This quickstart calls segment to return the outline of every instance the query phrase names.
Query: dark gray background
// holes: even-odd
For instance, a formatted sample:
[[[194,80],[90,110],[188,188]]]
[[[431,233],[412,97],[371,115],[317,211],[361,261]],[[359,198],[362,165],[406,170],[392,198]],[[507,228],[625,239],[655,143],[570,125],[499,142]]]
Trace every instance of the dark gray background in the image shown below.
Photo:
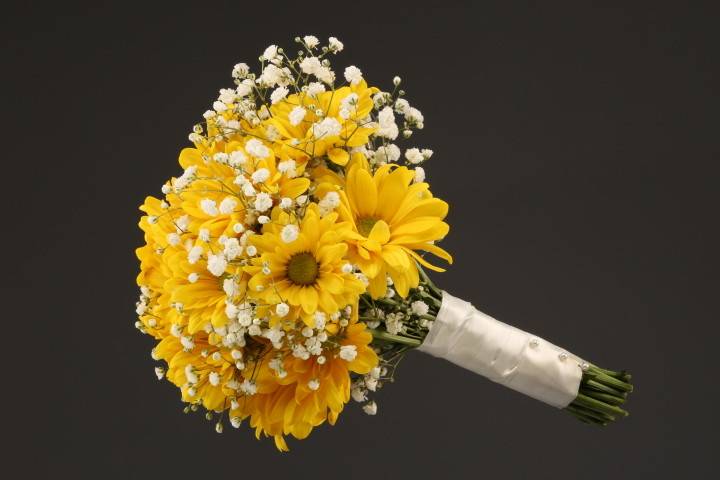
[[[13,445],[4,454],[45,472],[43,478],[459,478],[700,478],[715,466],[718,391],[715,349],[720,342],[718,323],[718,91],[717,12],[702,6],[582,2],[527,5],[514,2],[440,2],[429,8],[418,3],[307,2],[291,7],[280,2],[197,1],[185,6],[169,2],[26,3],[3,11],[3,191],[7,204],[3,234],[4,343],[12,352],[2,370],[20,378],[3,382],[6,407],[3,431]],[[379,414],[369,418],[351,403],[335,427],[319,427],[306,442],[291,441],[292,452],[280,456],[270,441],[256,442],[248,428],[219,435],[199,416],[183,416],[176,388],[153,378],[150,340],[133,329],[137,263],[132,250],[141,243],[137,206],[180,169],[175,161],[189,131],[221,87],[229,86],[232,64],[255,59],[269,42],[291,46],[295,34],[337,35],[347,46],[336,67],[357,64],[371,81],[387,88],[394,74],[403,76],[410,100],[425,112],[426,126],[415,141],[436,151],[427,168],[434,193],[450,202],[452,231],[444,243],[457,262],[446,274],[434,276],[440,285],[498,318],[537,333],[606,367],[631,369],[638,389],[629,402],[630,418],[604,429],[591,428],[562,413],[418,352],[409,355],[399,370],[399,381],[379,393]]]

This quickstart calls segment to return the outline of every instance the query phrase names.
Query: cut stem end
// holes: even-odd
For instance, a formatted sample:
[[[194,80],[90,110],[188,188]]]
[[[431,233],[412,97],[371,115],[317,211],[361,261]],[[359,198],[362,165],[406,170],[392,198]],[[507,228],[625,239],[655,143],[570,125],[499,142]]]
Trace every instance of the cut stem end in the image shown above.
[[[633,391],[633,386],[630,382],[631,376],[626,372],[617,372],[590,365],[583,373],[577,397],[564,409],[583,422],[591,424],[604,426],[618,419],[630,415],[627,411],[622,408],[627,399],[628,394]]]

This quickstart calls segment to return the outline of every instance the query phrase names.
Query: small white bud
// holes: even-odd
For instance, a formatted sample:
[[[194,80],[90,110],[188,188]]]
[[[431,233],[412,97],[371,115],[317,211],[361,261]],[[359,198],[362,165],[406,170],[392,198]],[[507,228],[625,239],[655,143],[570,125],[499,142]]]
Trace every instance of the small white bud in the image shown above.
[[[284,243],[291,243],[295,241],[298,237],[299,233],[299,229],[297,225],[293,224],[289,224],[284,226],[281,232],[281,238]]]
[[[366,414],[371,415],[375,415],[377,412],[377,405],[374,401],[370,401],[372,402],[369,402],[363,406],[363,410]]]
[[[280,317],[284,317],[288,314],[290,309],[288,305],[287,304],[283,302],[276,305],[276,314]]]

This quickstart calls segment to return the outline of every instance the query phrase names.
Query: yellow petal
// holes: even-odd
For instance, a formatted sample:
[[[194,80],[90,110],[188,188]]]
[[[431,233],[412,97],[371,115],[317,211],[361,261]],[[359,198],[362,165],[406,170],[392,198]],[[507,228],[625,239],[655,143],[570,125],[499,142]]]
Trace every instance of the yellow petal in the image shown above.
[[[381,268],[380,272],[376,276],[375,278],[371,278],[368,287],[369,292],[373,298],[379,298],[384,296],[387,291],[387,287],[386,272],[384,268]]]
[[[448,252],[441,248],[433,244],[427,243],[420,244],[407,244],[403,246],[413,250],[423,250],[433,254],[434,255],[445,260],[452,265],[453,261],[453,258]]]
[[[388,271],[393,281],[394,287],[399,295],[404,298],[406,297],[409,292],[409,289],[411,286],[408,280],[407,270],[398,270],[390,268],[389,267]]]
[[[366,260],[370,260],[371,256],[367,249],[360,245],[357,245],[357,252],[359,257]]]
[[[424,259],[424,258],[413,251],[408,249],[406,252],[422,265],[434,271],[440,272],[444,272],[446,270],[443,268],[437,267],[431,264]]]
[[[370,170],[369,162],[363,153],[359,152],[356,152],[351,155],[350,161],[346,167],[348,170],[354,167],[356,164],[358,168],[361,168],[366,170]]]
[[[369,278],[373,278],[377,276],[383,263],[381,258],[370,259],[358,258],[354,260],[358,265],[363,273]]]
[[[295,178],[282,183],[280,189],[280,193],[282,197],[296,198],[306,191],[310,185],[310,179],[302,177],[304,178]]]
[[[411,264],[407,254],[403,248],[395,245],[385,245],[382,250],[382,257],[393,269],[403,270],[409,268]]]
[[[349,162],[350,156],[346,149],[338,148],[333,148],[328,151],[328,156],[332,162],[339,165],[344,166]]]
[[[372,349],[365,347],[363,348],[358,348],[356,357],[348,366],[349,370],[359,374],[366,374],[372,370],[378,363],[378,357]]]
[[[300,290],[299,295],[301,303],[303,310],[308,314],[313,314],[317,310],[318,298],[318,294],[314,287],[302,287]]]
[[[317,245],[319,237],[319,221],[318,216],[315,210],[308,209],[302,222],[302,235],[306,237],[308,242],[312,245]]]
[[[186,168],[192,165],[199,165],[203,163],[202,156],[199,150],[195,148],[184,148],[180,153],[179,158],[179,162],[182,167]]]
[[[300,422],[293,425],[291,432],[294,437],[298,439],[303,439],[307,437],[310,433],[312,429],[312,425],[304,422]]]
[[[408,185],[412,178],[408,179],[406,174],[410,171],[405,167],[399,167],[384,178],[378,191],[378,199],[377,212],[380,217],[389,221],[392,219],[402,202],[408,189]]]
[[[422,243],[441,239],[445,237],[449,230],[449,225],[435,217],[421,217],[393,228],[391,237],[392,243],[400,244],[417,243]]]
[[[282,452],[286,452],[290,450],[289,449],[282,435],[275,435],[274,438],[274,442],[277,449]]]
[[[341,277],[335,274],[330,274],[322,275],[317,282],[321,289],[333,294],[339,294],[343,292],[343,281]]]
[[[323,311],[327,313],[331,313],[336,312],[339,308],[337,303],[329,292],[321,289],[318,289],[318,305]]]
[[[391,221],[392,226],[393,225],[419,217],[436,217],[441,220],[444,219],[448,212],[448,204],[440,199],[434,198],[418,199],[413,193],[409,191],[402,206],[400,207]],[[411,189],[417,185],[412,185]]]
[[[378,199],[376,186],[370,174],[366,169],[356,166],[349,173],[347,181],[347,190],[346,192],[352,208],[356,214],[358,218],[372,217],[375,213]]]
[[[339,244],[329,245],[325,244],[318,249],[317,257],[316,258],[321,265],[331,264],[337,261],[342,258],[345,254],[347,250],[347,243],[337,243]]]
[[[391,233],[388,224],[382,220],[378,220],[374,225],[369,235],[368,240],[379,243],[379,245],[383,245],[389,241]]]
[[[351,135],[347,139],[345,144],[349,147],[358,147],[366,144],[369,140],[370,135],[375,132],[374,128],[359,127],[350,131]]]

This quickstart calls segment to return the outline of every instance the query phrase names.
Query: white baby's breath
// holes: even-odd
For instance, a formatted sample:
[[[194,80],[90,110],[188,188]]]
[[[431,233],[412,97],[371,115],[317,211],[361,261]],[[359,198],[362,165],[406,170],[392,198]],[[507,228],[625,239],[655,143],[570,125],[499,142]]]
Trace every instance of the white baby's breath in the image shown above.
[[[345,79],[352,85],[357,85],[363,79],[361,70],[355,66],[350,66],[345,69],[344,74]]]
[[[299,230],[298,226],[293,224],[289,224],[284,226],[281,232],[281,239],[286,243],[292,243],[298,238]]]
[[[295,106],[289,114],[289,120],[291,125],[295,126],[299,125],[304,118],[306,114],[306,109],[300,106]]]
[[[289,92],[288,87],[280,86],[275,89],[271,94],[270,98],[273,105],[278,103],[286,98]]]
[[[425,158],[418,148],[411,148],[405,151],[405,157],[408,162],[412,164],[416,164],[420,163],[425,160]]]
[[[306,46],[311,49],[316,47],[320,44],[318,38],[313,35],[307,35],[303,37],[303,40]]]
[[[343,50],[344,46],[342,42],[340,42],[337,38],[333,37],[329,37],[329,49],[334,53],[338,53]]]

